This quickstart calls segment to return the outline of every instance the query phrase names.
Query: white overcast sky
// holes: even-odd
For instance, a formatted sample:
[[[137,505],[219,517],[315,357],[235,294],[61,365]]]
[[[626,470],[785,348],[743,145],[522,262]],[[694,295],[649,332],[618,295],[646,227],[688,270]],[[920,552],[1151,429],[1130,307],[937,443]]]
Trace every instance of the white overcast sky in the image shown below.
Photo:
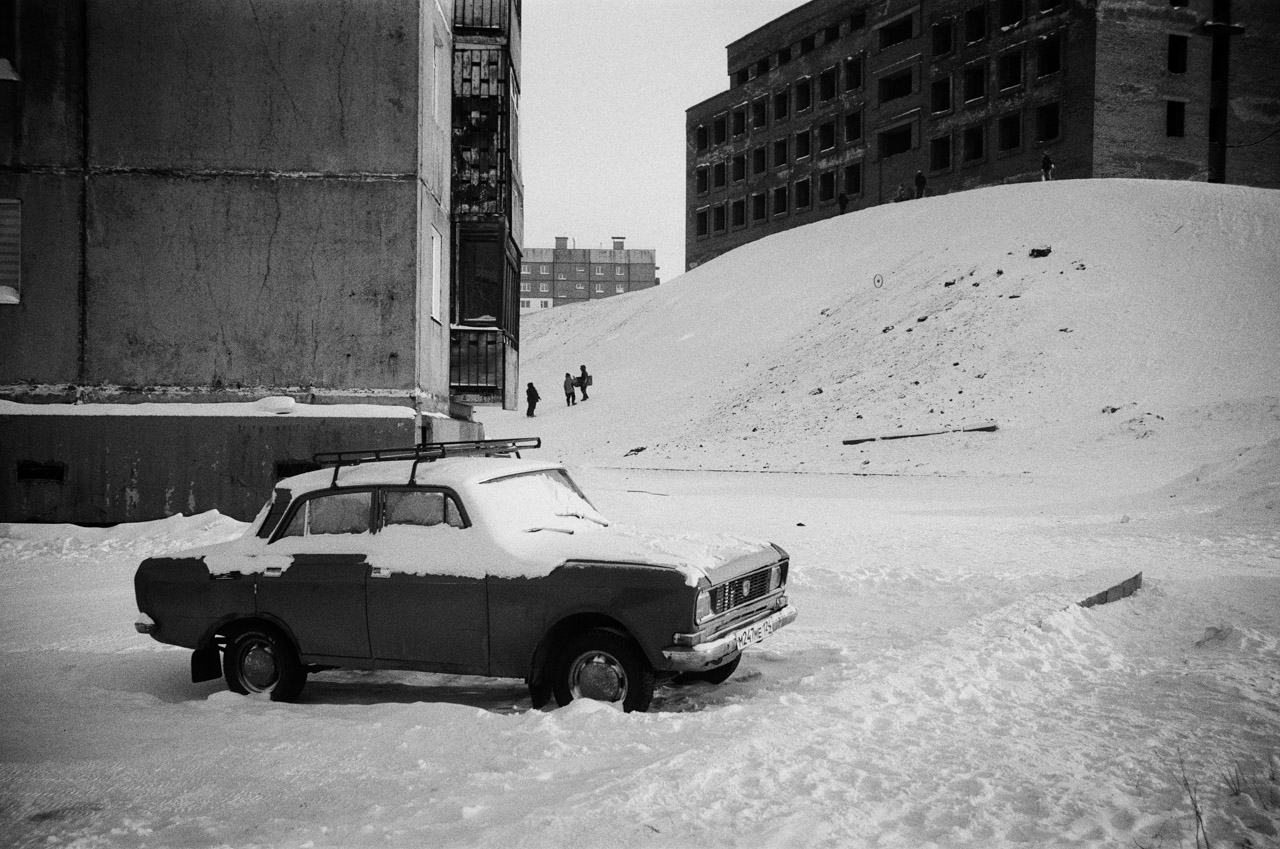
[[[611,247],[611,236],[625,236],[627,248],[656,249],[659,278],[667,282],[684,268],[685,110],[728,87],[725,46],[780,15],[803,4],[804,0],[527,0],[523,3],[522,82],[520,139],[525,195],[524,247],[553,247],[555,236],[566,236],[579,248]]]

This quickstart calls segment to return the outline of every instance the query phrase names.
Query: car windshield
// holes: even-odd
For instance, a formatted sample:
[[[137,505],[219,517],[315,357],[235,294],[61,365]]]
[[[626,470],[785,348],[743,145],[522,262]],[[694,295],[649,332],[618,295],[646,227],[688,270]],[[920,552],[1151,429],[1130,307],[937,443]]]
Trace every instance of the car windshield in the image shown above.
[[[563,470],[554,469],[520,474],[488,481],[484,485],[485,499],[505,524],[518,530],[559,529],[571,529],[584,523],[607,526],[609,522],[590,503]]]

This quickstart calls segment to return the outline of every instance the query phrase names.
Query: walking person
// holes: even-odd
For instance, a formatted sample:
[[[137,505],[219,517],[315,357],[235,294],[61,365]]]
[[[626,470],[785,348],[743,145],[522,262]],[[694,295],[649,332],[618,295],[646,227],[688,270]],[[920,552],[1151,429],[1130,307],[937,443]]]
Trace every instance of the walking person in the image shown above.
[[[1054,164],[1047,151],[1043,156],[1041,164],[1042,174],[1042,181],[1053,181],[1053,176]]]
[[[576,404],[575,392],[574,389],[575,383],[574,379],[570,373],[566,373],[563,385],[566,399],[566,405],[572,405]]]
[[[924,197],[926,191],[927,179],[921,170],[916,172],[915,179],[915,188],[916,192],[915,197],[918,199]]]
[[[587,371],[584,365],[580,365],[580,374],[576,381],[577,385],[581,388],[583,401],[588,400],[587,387],[591,385],[592,381],[591,375]]]
[[[526,391],[527,408],[527,417],[535,417],[535,409],[537,404],[540,399],[540,395],[532,382],[528,382]]]

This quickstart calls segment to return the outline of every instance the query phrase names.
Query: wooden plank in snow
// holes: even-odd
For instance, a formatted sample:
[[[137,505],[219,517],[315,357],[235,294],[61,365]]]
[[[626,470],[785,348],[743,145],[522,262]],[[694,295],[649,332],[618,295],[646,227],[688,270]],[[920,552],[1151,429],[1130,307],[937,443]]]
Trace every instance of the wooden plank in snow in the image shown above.
[[[998,428],[997,422],[989,421],[980,424],[936,430],[903,433],[864,437],[842,440],[843,445],[853,445],[876,441],[882,441],[911,438],[963,432],[995,432]]]

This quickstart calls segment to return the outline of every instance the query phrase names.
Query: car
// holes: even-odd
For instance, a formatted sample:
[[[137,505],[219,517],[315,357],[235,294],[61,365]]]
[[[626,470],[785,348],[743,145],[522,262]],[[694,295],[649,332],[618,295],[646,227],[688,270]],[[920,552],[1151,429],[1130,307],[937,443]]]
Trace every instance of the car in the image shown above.
[[[334,668],[403,670],[524,679],[534,708],[584,697],[617,704],[627,711],[647,711],[658,683],[669,680],[721,683],[734,673],[745,648],[768,638],[798,616],[786,593],[789,557],[778,545],[727,534],[703,535],[652,533],[610,522],[591,504],[562,464],[525,459],[520,452],[542,444],[535,438],[421,444],[407,448],[317,454],[317,469],[279,481],[270,500],[239,539],[144,560],[136,571],[137,631],[164,643],[190,649],[193,683],[224,677],[230,690],[286,702],[298,698],[310,673]]]

